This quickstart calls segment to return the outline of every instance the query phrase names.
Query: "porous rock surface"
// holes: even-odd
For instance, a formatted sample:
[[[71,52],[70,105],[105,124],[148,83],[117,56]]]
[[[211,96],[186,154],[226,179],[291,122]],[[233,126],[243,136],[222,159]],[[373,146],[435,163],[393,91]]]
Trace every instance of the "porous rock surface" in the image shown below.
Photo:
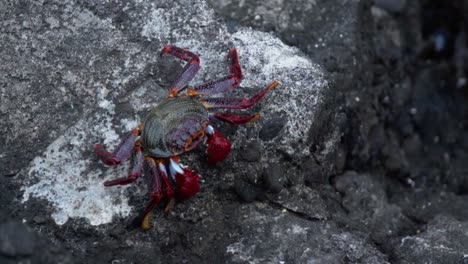
[[[243,232],[243,220],[225,221],[240,206],[233,192],[228,192],[237,178],[253,175],[252,184],[269,163],[284,161],[284,156],[299,163],[310,154],[310,144],[305,141],[318,111],[323,107],[329,85],[322,68],[298,49],[287,45],[273,35],[242,27],[230,30],[203,1],[149,2],[130,3],[126,1],[98,4],[94,1],[45,1],[26,4],[9,2],[1,3],[3,27],[2,71],[9,73],[2,76],[2,133],[2,175],[15,176],[3,179],[15,193],[5,199],[13,202],[9,208],[19,207],[14,217],[41,228],[41,232],[55,243],[60,244],[74,255],[87,254],[97,259],[129,261],[135,248],[140,262],[147,259],[198,258],[203,261],[236,258],[229,245],[238,243],[238,239],[227,238],[227,234]],[[167,56],[159,58],[159,50],[168,43],[189,49],[200,55],[202,68],[193,83],[219,78],[227,74],[226,53],[231,46],[237,48],[245,78],[240,87],[228,96],[247,97],[276,79],[281,83],[251,112],[261,112],[262,118],[257,122],[236,128],[220,124],[216,126],[233,142],[233,150],[228,160],[215,167],[206,166],[202,148],[183,157],[183,162],[203,175],[201,191],[194,199],[178,206],[170,215],[155,214],[154,221],[155,228],[148,233],[123,231],[126,223],[146,199],[143,182],[127,187],[103,188],[103,180],[126,174],[127,165],[106,169],[91,152],[93,144],[103,143],[110,148],[116,147],[120,135],[137,124],[149,108],[165,97],[167,87],[182,67],[183,63]],[[256,144],[259,151],[248,159],[239,159],[244,145]],[[279,127],[269,131],[261,141],[258,135],[263,126],[272,122],[280,123]],[[282,211],[267,205],[264,218]],[[336,134],[330,133],[328,151],[332,151]],[[297,221],[307,222],[286,212],[286,216]],[[231,205],[232,211],[221,214],[226,206]],[[254,204],[246,204],[247,209],[255,211]],[[365,247],[365,240],[352,238]],[[159,256],[154,248],[162,248]],[[284,249],[280,242],[276,248]],[[84,238],[91,231],[93,236]]]
[[[465,186],[462,161],[463,143],[453,159],[460,164],[444,172],[453,176],[442,186],[434,164],[444,163],[437,160],[443,146],[423,148],[421,144],[441,131],[425,129],[422,136],[413,127],[426,125],[424,111],[411,120],[406,109],[413,105],[430,113],[425,101],[435,89],[423,90],[424,81],[433,76],[434,67],[418,74],[420,81],[388,81],[399,69],[384,70],[402,52],[394,40],[395,20],[382,10],[371,9],[372,1],[234,1],[224,0],[134,1],[44,1],[0,2],[0,60],[0,100],[0,192],[0,260],[9,263],[23,262],[54,263],[423,263],[431,262],[452,263],[463,261],[468,245],[465,229],[468,217],[463,192],[454,192]],[[154,228],[146,232],[125,227],[147,200],[144,178],[131,186],[104,188],[102,181],[125,175],[129,165],[106,168],[92,152],[93,144],[102,143],[112,149],[126,131],[134,127],[150,108],[166,97],[168,87],[184,64],[169,56],[159,57],[159,51],[165,44],[173,44],[199,53],[202,67],[192,85],[227,75],[226,55],[229,48],[237,48],[244,77],[240,87],[223,96],[248,97],[277,79],[281,84],[248,112],[262,114],[256,122],[236,127],[225,124],[214,124],[234,145],[227,160],[215,166],[206,165],[203,146],[181,157],[182,162],[202,174],[200,193],[192,199],[178,205],[168,214],[156,209],[151,219]],[[462,139],[459,129],[440,136],[449,145]],[[383,32],[373,39],[374,25],[371,14]],[[431,154],[432,160],[420,158],[422,152]],[[434,183],[433,188],[423,188],[423,182]],[[407,12],[400,6],[394,12]],[[390,5],[379,1],[378,7]],[[376,49],[374,43],[385,43]],[[442,112],[440,120],[449,116]],[[394,93],[395,85],[402,88]]]

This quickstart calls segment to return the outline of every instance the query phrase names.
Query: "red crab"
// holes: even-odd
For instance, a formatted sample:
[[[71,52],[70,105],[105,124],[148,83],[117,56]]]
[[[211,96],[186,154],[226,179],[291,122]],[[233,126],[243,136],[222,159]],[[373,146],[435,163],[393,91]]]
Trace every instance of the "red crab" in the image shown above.
[[[242,78],[242,74],[236,49],[231,49],[228,54],[227,59],[229,63],[229,75],[223,78],[192,87],[188,85],[200,68],[198,56],[191,52],[168,44],[162,50],[160,55],[167,53],[187,62],[184,68],[170,88],[168,97],[150,111],[143,124],[139,125],[127,134],[117,148],[112,152],[107,151],[103,145],[95,145],[94,151],[103,163],[110,166],[117,165],[132,156],[130,171],[128,176],[104,182],[104,186],[123,185],[136,181],[144,170],[151,199],[144,210],[135,220],[143,229],[149,229],[149,214],[163,199],[166,203],[166,210],[171,210],[174,200],[180,201],[190,198],[199,191],[199,175],[189,168],[181,165],[179,161],[179,155],[193,149],[206,138],[208,162],[213,164],[224,160],[230,152],[231,144],[223,136],[209,125],[210,121],[219,120],[236,125],[243,124],[258,118],[260,114],[250,115],[239,115],[231,113],[224,113],[210,112],[215,109],[246,109],[254,105],[270,90],[279,83],[275,80],[265,89],[250,98],[210,98],[211,95],[226,92],[238,86]]]

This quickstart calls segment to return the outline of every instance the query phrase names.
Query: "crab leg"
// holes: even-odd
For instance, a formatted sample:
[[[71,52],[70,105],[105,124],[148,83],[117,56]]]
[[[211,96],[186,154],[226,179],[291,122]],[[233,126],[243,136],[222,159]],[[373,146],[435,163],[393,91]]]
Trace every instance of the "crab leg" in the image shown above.
[[[150,157],[146,157],[144,161],[144,172],[147,179],[148,188],[151,199],[147,204],[145,208],[141,214],[137,218],[138,223],[142,229],[147,229],[151,228],[149,221],[149,217],[152,210],[158,205],[161,200],[163,195],[160,176],[158,172],[157,166],[154,160]]]
[[[165,192],[167,203],[166,201],[166,206],[165,210],[166,212],[171,210],[172,208],[174,191],[168,178],[168,174],[165,166],[162,161],[158,161],[158,170],[164,184],[164,188],[163,188]]]
[[[148,185],[149,193],[152,198],[145,208],[142,214],[137,218],[140,222],[139,225],[144,229],[148,229],[151,227],[149,223],[149,217],[151,212],[159,203],[162,199],[164,197],[168,200],[166,208],[170,205],[173,197],[174,192],[167,176],[167,172],[164,164],[162,160],[155,161],[153,158],[147,157],[144,162],[145,174],[148,181]]]
[[[230,109],[245,109],[249,108],[255,104],[263,98],[267,92],[277,86],[278,82],[274,80],[267,88],[251,97],[252,98],[210,98],[202,99],[200,100],[205,107],[209,109],[215,109],[219,108]]]
[[[235,125],[243,124],[247,123],[251,121],[257,120],[260,116],[259,114],[244,116],[246,115],[240,115],[229,113],[213,113],[209,115],[211,119],[219,120]]]
[[[122,141],[115,150],[111,153],[105,149],[103,145],[99,144],[94,146],[94,151],[104,164],[111,166],[116,165],[129,158],[132,152],[135,142],[137,138],[140,133],[139,128],[136,128],[131,131],[127,133],[127,134]]]
[[[194,87],[189,89],[188,93],[192,95],[198,95],[196,94],[207,95],[211,95],[225,92],[234,88],[238,86],[242,79],[242,73],[241,68],[239,63],[236,49],[231,49],[228,54],[227,59],[229,63],[229,71],[230,75],[215,81],[210,81],[200,85]]]
[[[104,186],[123,185],[125,185],[135,181],[135,180],[141,176],[141,172],[143,167],[144,160],[144,156],[142,150],[140,146],[136,145],[135,147],[134,145],[133,152],[132,163],[128,177],[117,178],[117,179],[106,181],[104,182]]]
[[[161,50],[160,54],[161,56],[165,53],[167,53],[187,62],[189,62],[185,66],[183,70],[177,77],[173,84],[172,84],[169,92],[169,96],[173,96],[177,95],[179,91],[183,89],[193,78],[196,74],[200,68],[200,62],[199,57],[195,54],[191,52],[177,47],[172,45],[167,45]]]

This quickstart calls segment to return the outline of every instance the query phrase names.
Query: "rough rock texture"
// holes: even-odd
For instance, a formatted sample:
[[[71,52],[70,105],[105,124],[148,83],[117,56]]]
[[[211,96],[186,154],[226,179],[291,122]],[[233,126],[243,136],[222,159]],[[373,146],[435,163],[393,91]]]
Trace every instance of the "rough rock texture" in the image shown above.
[[[115,81],[104,75],[86,86],[96,87],[95,96],[95,105],[89,107],[78,120],[48,146],[43,155],[34,158],[26,172],[23,202],[33,197],[45,198],[56,207],[53,217],[58,224],[63,224],[71,217],[85,217],[92,226],[111,222],[113,216],[128,216],[130,212],[127,188],[105,188],[102,184],[103,178],[111,178],[118,174],[125,174],[125,167],[103,171],[97,164],[95,156],[91,153],[92,145],[102,141],[112,149],[120,139],[114,128],[131,129],[136,123],[135,118],[125,116],[119,110],[130,112],[131,108],[144,114],[151,106],[165,97],[165,91],[152,76],[162,79],[169,77],[160,74],[161,63],[178,63],[170,58],[158,60],[157,51],[152,49],[169,42],[177,46],[188,48],[200,55],[204,68],[193,83],[219,78],[226,74],[225,56],[229,46],[237,47],[245,77],[240,88],[234,94],[240,97],[266,86],[276,78],[282,85],[264,100],[262,111],[263,119],[259,122],[241,127],[232,134],[233,156],[245,146],[257,145],[257,153],[265,152],[261,157],[253,153],[244,156],[239,162],[227,161],[222,165],[225,182],[239,173],[255,173],[262,169],[261,160],[275,161],[279,159],[276,152],[284,152],[297,159],[309,154],[308,145],[302,142],[314,120],[314,115],[323,104],[323,93],[329,88],[320,68],[302,55],[297,49],[288,47],[279,40],[268,34],[240,28],[231,35],[223,25],[215,21],[212,13],[203,2],[193,2],[192,8],[182,8],[182,4],[169,6],[137,5],[138,13],[129,12],[129,19],[133,20],[131,32],[141,32],[142,43],[152,46],[148,49],[141,44],[130,44],[128,38],[107,23],[106,14],[100,14],[100,6],[90,5],[89,20],[106,22],[101,25],[109,35],[123,35],[120,43],[117,38],[100,38],[98,43],[117,42],[119,54],[113,54],[123,65],[110,63],[106,68],[113,74]],[[272,140],[261,143],[248,143],[256,140],[263,122],[280,115],[285,122],[281,133]],[[95,59],[87,62],[87,70],[99,75],[102,66],[93,64]],[[192,155],[185,162],[196,169],[202,158]],[[141,48],[137,57],[132,55],[137,51],[126,50],[133,45]],[[129,74],[121,71],[146,71],[146,75]],[[86,28],[91,25],[79,23],[75,26]],[[206,169],[201,173],[210,175],[214,172]],[[198,21],[189,27],[184,26],[191,21]],[[116,106],[127,103],[128,108]],[[180,21],[180,17],[186,17],[188,21]],[[148,17],[140,16],[146,11]],[[78,84],[74,89],[80,89]]]
[[[390,0],[372,1],[237,1],[224,0],[134,1],[2,1],[0,5],[0,116],[0,262],[67,263],[465,263],[468,241],[466,236],[468,175],[467,109],[462,87],[466,69],[459,57],[468,49],[459,42],[466,33],[461,25],[468,22],[457,10],[468,10],[468,1],[459,0],[443,4],[427,0],[419,2]],[[226,54],[230,47],[237,47],[245,78],[239,87],[227,96],[242,97],[253,94],[276,79],[282,84],[248,112],[260,112],[263,116],[254,123],[236,127],[224,124],[214,124],[234,145],[227,160],[215,166],[206,165],[203,146],[181,157],[183,162],[202,174],[201,191],[193,199],[176,205],[170,214],[155,209],[151,222],[155,227],[147,232],[127,229],[126,225],[147,200],[144,181],[125,187],[103,188],[103,180],[125,175],[128,165],[106,168],[91,151],[94,144],[101,143],[112,149],[123,133],[135,126],[148,110],[166,96],[168,86],[184,64],[169,56],[158,57],[160,49],[169,42],[200,54],[202,68],[192,85],[227,75]],[[437,53],[433,39],[447,38],[447,44]],[[440,28],[447,29],[448,35],[441,34]]]
[[[342,171],[346,153],[343,147],[352,149],[353,156],[365,154],[357,152],[365,151],[363,135],[367,135],[369,128],[364,126],[350,133],[354,139],[347,142],[342,142],[342,136],[346,130],[358,128],[351,125],[353,112],[362,110],[358,107],[371,105],[374,99],[373,95],[378,94],[381,89],[369,89],[372,79],[372,69],[366,66],[373,60],[372,44],[366,34],[372,30],[372,19],[369,12],[372,1],[306,1],[302,0],[286,1],[254,1],[208,0],[218,14],[226,18],[230,26],[234,28],[238,25],[249,26],[264,31],[272,31],[288,44],[298,47],[311,58],[324,67],[330,79],[332,88],[327,93],[326,102],[327,106],[320,109],[316,115],[316,119],[307,139],[311,144],[312,155],[318,165],[319,174],[330,176]],[[375,114],[366,110],[364,114],[372,118]],[[317,177],[316,173],[307,177]],[[330,107],[336,111],[329,111]]]
[[[309,129],[318,122],[317,115],[325,105],[331,88],[322,68],[298,49],[287,45],[273,35],[242,27],[230,28],[220,21],[203,1],[151,2],[130,3],[126,1],[98,4],[94,1],[72,1],[62,2],[46,1],[24,6],[23,3],[2,3],[3,31],[2,68],[2,95],[3,147],[0,151],[2,160],[2,175],[17,175],[5,180],[15,192],[5,200],[24,203],[13,217],[24,218],[26,223],[44,227],[41,231],[75,255],[96,256],[97,260],[131,260],[136,253],[130,249],[137,248],[138,261],[197,258],[201,261],[216,260],[225,255],[232,240],[225,234],[243,232],[241,227],[229,227],[233,222],[221,223],[229,213],[219,214],[227,204],[237,204],[227,190],[235,185],[233,179],[240,179],[253,188],[255,198],[264,191],[259,184],[263,172],[269,163],[278,163],[285,170],[294,171],[301,177],[300,168],[303,160],[310,155]],[[241,97],[254,93],[276,79],[282,84],[251,111],[260,111],[263,117],[257,122],[236,128],[225,125],[216,125],[234,144],[229,159],[216,167],[207,167],[202,154],[203,148],[184,156],[182,161],[203,174],[202,189],[197,197],[179,206],[163,220],[159,214],[155,218],[155,228],[148,234],[123,232],[125,224],[135,211],[134,206],[141,207],[146,199],[144,188],[141,184],[120,188],[103,188],[103,180],[126,174],[126,166],[106,169],[91,152],[93,144],[102,142],[112,149],[117,144],[120,134],[136,125],[150,107],[165,97],[167,86],[181,69],[181,62],[167,56],[160,58],[157,52],[168,43],[189,49],[200,55],[203,68],[192,83],[199,83],[226,75],[225,55],[229,47],[237,47],[245,78],[240,86],[231,96]],[[305,186],[292,174],[288,180],[300,185],[272,199],[273,213],[283,206],[294,213],[309,215],[311,219],[326,219],[328,214],[318,192]],[[341,128],[336,128],[321,136],[329,141],[320,149],[326,156],[333,152]],[[337,242],[349,237],[356,240],[363,250],[376,251],[363,240],[337,230]],[[199,237],[206,244],[218,244],[215,248],[195,244]],[[313,198],[319,203],[311,207],[307,199]],[[334,168],[334,163],[323,163],[326,168]],[[358,253],[357,258],[374,256]],[[346,247],[337,246],[345,255]],[[248,155],[239,155],[248,147]],[[276,192],[283,186],[276,184]],[[302,255],[298,251],[293,260]],[[285,247],[279,243],[278,250]]]
[[[0,262],[5,264],[22,263],[71,263],[71,256],[62,250],[56,247],[51,247],[50,244],[45,241],[23,224],[18,222],[11,221],[0,224]]]
[[[399,263],[465,263],[467,255],[466,252],[466,245],[468,245],[467,222],[459,222],[452,218],[443,216],[437,216],[428,224],[425,231],[416,235],[402,238],[400,245],[396,249]]]

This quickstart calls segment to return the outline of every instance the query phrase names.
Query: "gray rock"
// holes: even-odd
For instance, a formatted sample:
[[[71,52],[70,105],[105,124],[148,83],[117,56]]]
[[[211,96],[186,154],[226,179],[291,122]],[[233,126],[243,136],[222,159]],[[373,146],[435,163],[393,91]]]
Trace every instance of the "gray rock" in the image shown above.
[[[348,120],[342,109],[367,104],[366,90],[370,81],[367,63],[372,60],[368,42],[359,33],[369,31],[367,1],[347,1],[339,5],[332,3],[284,2],[279,18],[270,10],[256,12],[275,28],[285,42],[297,45],[300,49],[288,45],[274,35],[238,25],[225,26],[203,0],[136,2],[121,1],[104,2],[82,1],[0,2],[2,30],[0,34],[0,71],[8,73],[0,76],[1,103],[0,108],[0,158],[2,174],[19,173],[6,184],[0,184],[1,191],[21,188],[24,194],[13,194],[3,210],[16,210],[16,215],[29,221],[40,212],[54,221],[31,221],[47,237],[70,250],[79,263],[85,255],[98,262],[180,262],[217,263],[224,258],[233,262],[317,262],[386,263],[387,258],[366,239],[336,225],[324,197],[337,197],[330,188],[304,186],[303,163],[313,154],[322,174],[328,176],[343,168],[346,161],[336,162],[337,150]],[[229,48],[237,47],[244,76],[241,86],[226,96],[243,97],[253,94],[276,79],[282,84],[250,111],[261,113],[263,119],[236,128],[228,137],[233,143],[233,151],[226,161],[213,167],[205,165],[202,148],[182,156],[183,162],[202,174],[200,193],[191,200],[178,204],[170,214],[155,213],[152,221],[156,227],[148,232],[112,232],[114,225],[123,226],[148,199],[143,184],[137,183],[131,187],[103,188],[103,180],[126,175],[127,165],[108,168],[102,165],[91,151],[94,144],[101,143],[112,149],[119,142],[119,136],[136,125],[149,109],[166,96],[166,88],[184,63],[169,57],[158,58],[160,48],[169,43],[191,50],[200,55],[202,68],[192,85],[227,75],[226,53]],[[272,189],[280,190],[279,194],[267,201],[243,204],[229,191],[233,188],[247,201],[255,201],[260,193],[256,181],[268,164],[284,162],[291,161],[286,167],[292,188],[281,188],[280,176],[269,180]],[[244,161],[242,156],[245,144],[254,146],[255,153]],[[242,175],[250,175],[248,182]]]
[[[245,164],[235,161],[235,156],[243,156],[244,144],[253,144],[247,160],[263,163],[278,160],[277,149],[298,159],[309,153],[309,145],[302,143],[314,121],[314,114],[322,105],[323,92],[328,88],[328,83],[323,74],[323,70],[298,50],[286,45],[272,35],[241,27],[231,34],[224,25],[219,23],[213,13],[203,1],[188,1],[184,3],[161,3],[157,5],[118,2],[114,5],[100,4],[89,1],[69,4],[66,16],[53,16],[53,9],[60,6],[48,5],[30,11],[39,19],[49,12],[56,32],[49,37],[30,32],[30,41],[17,40],[17,46],[33,44],[37,46],[47,46],[51,56],[36,63],[35,59],[23,68],[8,63],[6,72],[30,72],[29,80],[40,79],[46,76],[33,69],[40,68],[50,68],[50,72],[66,72],[68,78],[65,86],[63,77],[51,80],[53,86],[73,87],[73,94],[85,102],[72,118],[67,110],[64,118],[47,115],[48,110],[59,116],[61,111],[47,109],[53,105],[45,101],[39,114],[34,121],[42,132],[27,137],[31,142],[24,140],[15,155],[23,160],[32,160],[30,164],[22,170],[23,202],[35,197],[47,199],[56,209],[52,217],[59,224],[63,224],[70,218],[86,218],[92,226],[111,222],[114,216],[125,217],[129,215],[133,207],[129,205],[129,192],[127,188],[103,188],[102,181],[118,174],[125,174],[126,166],[118,167],[114,170],[108,170],[99,163],[91,151],[93,144],[103,143],[111,149],[119,142],[119,135],[136,125],[136,120],[144,118],[145,112],[165,97],[165,87],[168,79],[174,78],[173,72],[181,62],[171,58],[159,59],[158,52],[164,44],[170,43],[192,50],[200,55],[202,69],[192,83],[200,83],[227,75],[227,66],[224,62],[229,47],[237,47],[245,77],[240,88],[235,90],[228,96],[241,97],[254,93],[276,79],[281,82],[281,86],[266,97],[252,112],[260,111],[265,121],[281,115],[286,122],[274,142],[248,143],[255,141],[263,121],[239,127],[231,138],[233,145],[232,160],[222,164],[223,178],[217,178],[218,183],[222,183],[240,173],[253,174]],[[203,163],[192,153],[184,157],[184,163],[197,168]],[[49,145],[33,144],[42,134],[49,136],[54,135]],[[5,90],[6,95],[13,94],[5,105],[15,111],[14,90]],[[62,125],[56,134],[49,120],[62,119]],[[19,130],[20,124],[10,118],[5,121],[11,129]],[[13,162],[12,148],[8,148],[2,157]],[[6,140],[19,144],[20,137],[12,133]],[[14,53],[18,66],[27,54]],[[62,62],[68,51],[71,55],[72,66]],[[62,94],[48,96],[48,101],[61,100]],[[24,93],[37,93],[37,88],[28,89],[25,83]],[[24,126],[22,131],[30,133],[32,129]],[[204,174],[217,173],[208,169]],[[80,47],[74,47],[72,43],[80,43]],[[61,91],[66,97],[69,90]],[[35,151],[43,151],[42,155],[37,155]],[[17,7],[11,6],[12,13]],[[328,146],[333,149],[333,141]],[[76,204],[72,209],[69,203]],[[166,62],[168,66],[159,66]],[[58,53],[54,50],[67,51]]]
[[[395,12],[397,13],[403,11],[406,5],[406,0],[375,0],[375,5],[378,7],[390,12]]]
[[[421,222],[428,222],[440,214],[454,218],[461,221],[468,221],[468,208],[466,208],[466,199],[468,199],[468,195],[457,195],[451,192],[432,190],[428,188],[420,190],[416,192],[402,192],[400,196],[395,196],[392,200],[392,202],[398,205],[403,210],[405,214],[412,218],[416,219]]]
[[[234,186],[236,192],[243,202],[254,202],[257,197],[259,193],[259,189],[256,186],[249,182],[241,178],[237,179],[236,180]]]
[[[239,158],[240,160],[244,160],[250,162],[257,162],[261,160],[262,154],[262,145],[258,142],[250,142],[252,143],[248,143],[241,147],[241,151],[239,153]]]
[[[343,199],[342,203],[347,212],[346,216],[344,216],[343,222],[352,227],[360,230],[365,233],[369,232],[372,239],[379,244],[387,244],[389,239],[395,236],[404,234],[415,227],[412,221],[405,215],[400,207],[389,203],[388,199],[379,176],[375,175],[361,174],[354,172],[347,172],[336,179],[336,189],[343,195]]]
[[[264,125],[262,127],[259,132],[259,138],[264,141],[266,141],[274,139],[278,134],[282,128],[283,128],[287,121],[283,118],[279,117],[277,117],[266,121]]]
[[[281,164],[277,163],[272,163],[274,164],[269,164],[267,168],[263,171],[262,178],[265,188],[269,191],[276,193],[280,192],[283,188],[286,182],[286,171]]]
[[[437,216],[429,223],[424,231],[416,235],[403,237],[400,244],[395,249],[398,263],[457,263],[463,263],[468,245],[468,236],[466,233],[468,226],[468,222],[460,222],[452,218],[443,216]]]
[[[242,213],[235,219],[241,226],[241,234],[233,236],[225,254],[229,263],[278,263],[282,262],[305,263],[342,263],[345,258],[350,263],[388,263],[386,258],[372,246],[364,240],[338,228],[329,222],[315,221],[310,221],[292,214],[287,211],[277,211],[261,204],[247,204],[241,207]]]
[[[356,1],[343,1],[338,3],[333,1],[310,1],[304,0],[282,1],[248,1],[240,3],[234,0],[207,0],[216,12],[230,21],[255,28],[266,32],[273,31],[285,42],[298,48],[323,66],[330,77],[334,80],[333,87],[324,99],[324,107],[317,111],[307,137],[303,137],[300,145],[308,145],[327,176],[336,174],[336,146],[341,137],[345,124],[349,121],[342,111],[329,110],[334,109],[354,108],[369,105],[371,98],[370,94],[377,94],[380,89],[365,90],[370,87],[371,75],[371,68],[366,66],[372,63],[371,46],[363,32],[371,32],[372,20],[370,9],[372,0]],[[354,147],[358,153],[364,147],[360,137],[367,137],[368,131],[357,131],[352,137],[358,139],[348,143],[353,145],[345,147],[351,151]],[[299,85],[302,93],[306,94],[307,85],[303,82]],[[298,146],[292,146],[296,153],[299,153]],[[297,115],[295,119],[303,119],[302,115]],[[371,118],[364,115],[363,120],[367,120]],[[278,145],[285,144],[276,139]],[[291,132],[283,131],[287,134]]]
[[[28,256],[32,255],[34,250],[36,237],[27,229],[25,225],[15,222],[9,222],[0,225],[0,254],[6,256],[11,257],[24,256]]]

